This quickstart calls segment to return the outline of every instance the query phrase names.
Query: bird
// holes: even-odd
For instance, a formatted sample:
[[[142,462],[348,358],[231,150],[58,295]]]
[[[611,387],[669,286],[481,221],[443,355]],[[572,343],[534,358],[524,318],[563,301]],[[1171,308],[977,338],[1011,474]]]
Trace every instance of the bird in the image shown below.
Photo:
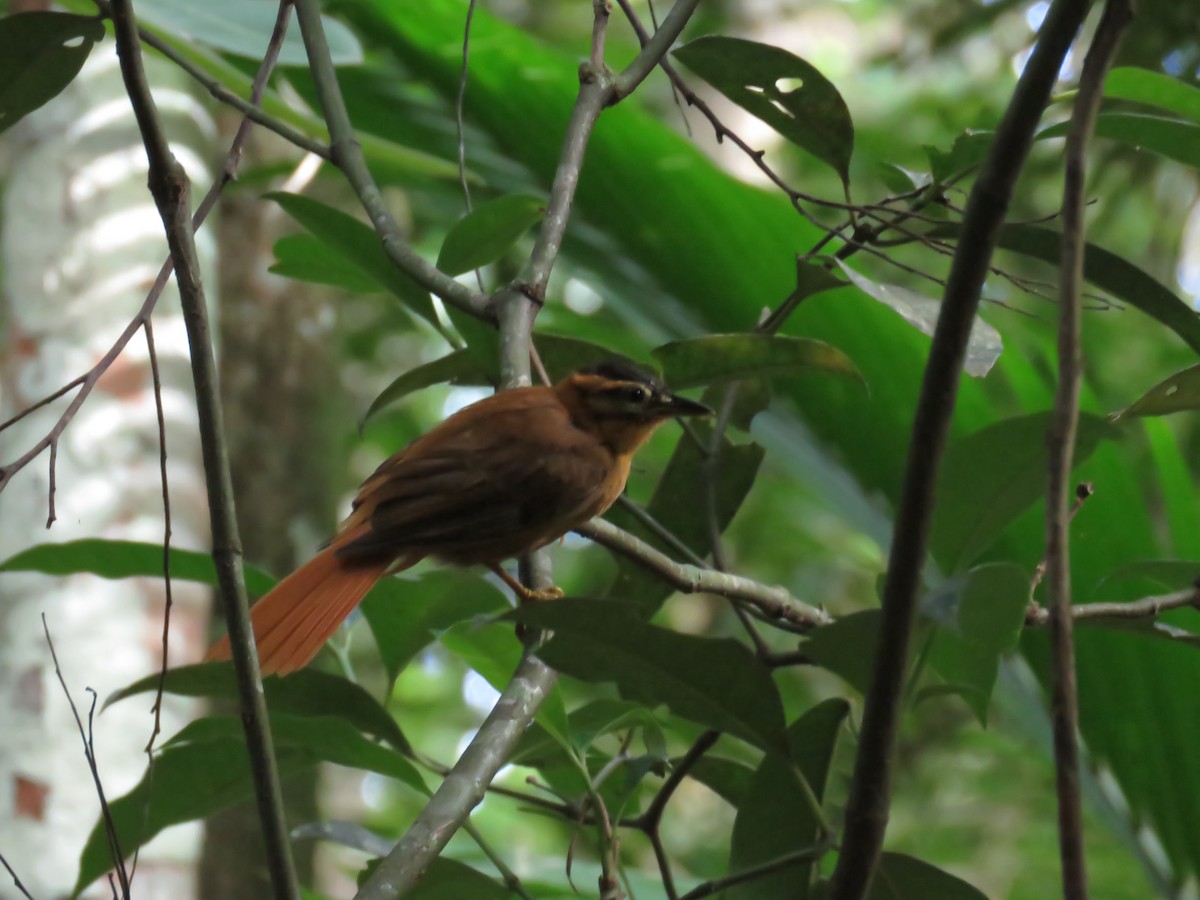
[[[458,566],[485,565],[511,587],[521,602],[555,599],[564,595],[559,588],[530,589],[505,572],[500,562],[546,546],[575,527],[606,511],[624,491],[634,453],[667,419],[712,414],[708,406],[672,393],[660,379],[623,360],[611,360],[575,370],[553,386],[526,386],[498,392],[461,409],[379,465],[358,491],[350,513],[324,548],[280,582],[250,609],[262,675],[284,675],[306,666],[378,580],[429,557]],[[230,658],[228,636],[211,646],[205,661]]]

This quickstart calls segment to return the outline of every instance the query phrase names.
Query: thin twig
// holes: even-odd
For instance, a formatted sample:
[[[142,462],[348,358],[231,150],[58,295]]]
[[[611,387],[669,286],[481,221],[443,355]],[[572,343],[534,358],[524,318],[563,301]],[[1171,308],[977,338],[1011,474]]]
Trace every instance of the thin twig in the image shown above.
[[[1167,611],[1180,608],[1192,608],[1200,610],[1200,588],[1192,587],[1187,589],[1161,595],[1154,595],[1127,602],[1107,602],[1071,605],[1069,609],[1071,621],[1082,624],[1103,624],[1107,622],[1153,619]],[[1051,610],[1035,604],[1026,611],[1025,622],[1026,627],[1045,627],[1050,623],[1052,615]]]
[[[145,748],[149,766],[153,767],[153,750],[155,740],[161,731],[161,714],[168,664],[170,617],[173,605],[173,597],[170,564],[170,544],[172,535],[170,497],[167,464],[168,458],[161,378],[153,334],[152,319],[147,318],[144,327],[154,395],[159,442],[160,479],[164,522],[162,564],[164,587],[164,614],[161,644],[161,666],[158,686],[152,710],[154,720],[153,727]]]
[[[716,894],[730,887],[758,879],[792,867],[817,860],[830,850],[831,845],[827,842],[821,842],[810,847],[789,853],[752,868],[720,878],[705,882],[682,896],[679,900],[696,900]]]
[[[986,160],[973,187],[932,342],[915,415],[904,482],[896,516],[883,601],[881,632],[888,638],[880,643],[865,704],[855,767],[845,815],[845,832],[830,891],[831,900],[860,900],[867,894],[882,847],[890,803],[891,769],[922,569],[926,560],[935,483],[948,436],[966,348],[996,240],[1019,173],[1028,154],[1034,132],[1062,64],[1089,6],[1086,0],[1055,0],[1048,12]]]
[[[103,787],[96,760],[90,726],[91,714],[89,714],[89,728],[85,731],[83,723],[61,670],[59,662],[48,627],[44,612],[41,617],[45,636],[54,666],[55,672],[74,717],[83,746],[85,757],[91,773],[99,802],[114,869],[121,888],[121,897],[125,900],[130,898],[130,881],[120,843],[119,837]],[[92,691],[92,708],[93,712],[97,696]]]
[[[605,521],[598,519],[577,527],[575,531],[647,568],[684,593],[708,593],[726,597],[753,606],[768,619],[789,622],[806,629],[832,623],[833,619],[829,614],[797,599],[782,587],[765,585],[742,576],[677,562],[634,536]]]
[[[35,900],[25,887],[16,873],[10,865],[4,855],[0,853],[0,863],[12,878],[15,886],[27,900]]]
[[[149,186],[162,220],[173,261],[189,343],[212,530],[214,563],[233,648],[233,660],[274,895],[279,900],[296,900],[300,892],[292,860],[255,645],[250,625],[233,494],[205,296],[198,263],[189,206],[190,181],[172,153],[145,76],[136,25],[130,0],[113,0],[112,15],[122,73],[149,161]],[[290,13],[288,0],[282,0],[274,34],[260,71],[270,70]]]
[[[1079,750],[1077,738],[1078,708],[1072,626],[1069,558],[1070,484],[1078,422],[1081,378],[1081,287],[1083,279],[1086,153],[1103,93],[1103,83],[1122,36],[1133,15],[1129,0],[1108,0],[1085,60],[1065,145],[1065,166],[1062,220],[1062,260],[1060,266],[1059,377],[1048,435],[1048,483],[1046,505],[1046,583],[1048,596],[1051,661],[1051,716],[1054,740],[1059,840],[1065,900],[1086,900],[1088,894],[1083,835]]]
[[[463,824],[463,829],[472,839],[496,869],[508,889],[524,900],[533,900],[532,896],[516,874],[506,862],[484,837],[469,817]]]

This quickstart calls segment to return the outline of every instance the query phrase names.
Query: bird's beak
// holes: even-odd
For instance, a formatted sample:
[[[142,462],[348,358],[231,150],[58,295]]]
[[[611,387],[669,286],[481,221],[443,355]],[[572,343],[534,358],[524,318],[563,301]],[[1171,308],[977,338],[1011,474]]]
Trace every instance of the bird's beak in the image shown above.
[[[715,412],[705,404],[672,394],[665,398],[661,406],[662,415],[673,417],[711,415]]]

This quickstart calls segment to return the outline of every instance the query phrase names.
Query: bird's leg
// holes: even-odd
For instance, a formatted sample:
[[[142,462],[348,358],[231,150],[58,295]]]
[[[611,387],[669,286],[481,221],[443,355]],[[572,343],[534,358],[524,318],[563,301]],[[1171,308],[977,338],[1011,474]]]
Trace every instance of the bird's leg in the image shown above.
[[[542,589],[533,589],[526,586],[506,572],[498,563],[487,566],[509,586],[512,588],[521,602],[556,600],[564,596],[564,592],[556,586]]]

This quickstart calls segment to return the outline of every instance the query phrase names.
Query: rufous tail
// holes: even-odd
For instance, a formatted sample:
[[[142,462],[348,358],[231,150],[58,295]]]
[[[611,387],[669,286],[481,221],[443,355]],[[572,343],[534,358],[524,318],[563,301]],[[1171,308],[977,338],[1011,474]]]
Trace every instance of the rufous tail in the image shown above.
[[[392,564],[391,560],[368,563],[349,563],[336,556],[337,543],[321,551],[314,557],[282,580],[253,606],[250,611],[262,675],[284,675],[303,667],[310,661]],[[205,656],[205,661],[230,659],[230,643],[227,635],[213,645]],[[401,559],[399,568],[406,568],[414,564],[420,557]]]

